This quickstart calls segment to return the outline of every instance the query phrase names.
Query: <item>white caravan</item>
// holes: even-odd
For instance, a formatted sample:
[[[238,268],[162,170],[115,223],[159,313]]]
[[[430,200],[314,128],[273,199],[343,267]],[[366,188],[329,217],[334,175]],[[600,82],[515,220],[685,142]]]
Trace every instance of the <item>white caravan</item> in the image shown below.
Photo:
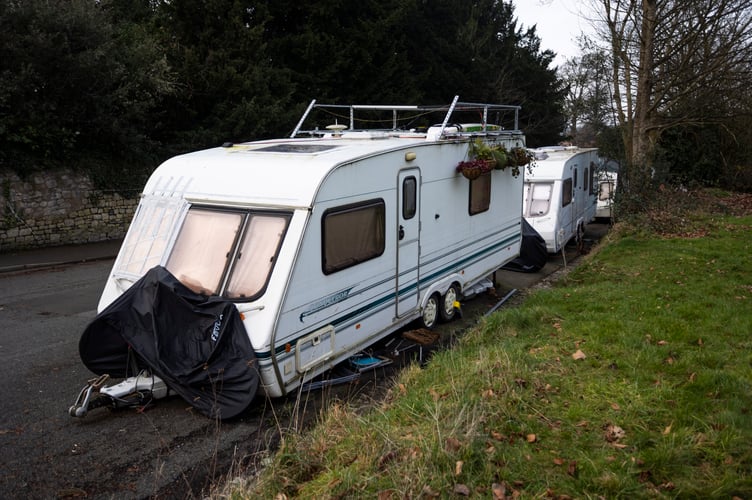
[[[574,237],[579,243],[583,235],[585,225],[594,220],[596,206],[595,179],[599,163],[597,149],[583,149],[575,147],[546,147],[533,150],[536,158],[534,166],[525,172],[525,181],[523,208],[523,214],[526,220],[544,239],[549,253],[557,253]]]
[[[458,164],[469,157],[473,140],[511,148],[526,146],[523,133],[517,129],[518,106],[464,103],[455,98],[449,106],[340,106],[311,103],[290,138],[233,144],[174,157],[158,167],[147,182],[133,220],[98,304],[100,313],[154,266],[163,266],[192,291],[233,302],[240,314],[257,362],[260,389],[272,397],[279,397],[416,319],[427,327],[454,317],[457,299],[492,286],[488,276],[518,255],[521,239],[523,177],[505,169],[492,169],[472,181],[457,172]],[[355,126],[386,112],[390,124],[380,129],[359,129]],[[401,120],[423,120],[425,127],[403,128]],[[301,128],[322,113],[312,129]],[[499,120],[506,120],[514,125],[505,130]]]

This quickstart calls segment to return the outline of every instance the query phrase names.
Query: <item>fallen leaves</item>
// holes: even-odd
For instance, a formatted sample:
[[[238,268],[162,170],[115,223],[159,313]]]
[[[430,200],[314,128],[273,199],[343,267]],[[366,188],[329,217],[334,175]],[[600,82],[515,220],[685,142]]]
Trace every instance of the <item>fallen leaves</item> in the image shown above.
[[[503,483],[494,483],[492,486],[492,495],[494,500],[502,500],[506,498],[506,485]]]
[[[434,402],[441,400],[446,399],[448,395],[447,393],[441,393],[437,392],[434,388],[430,388],[429,390],[429,394],[430,394]]]
[[[567,474],[573,477],[577,477],[578,474],[577,461],[573,460],[569,462],[567,469]]]
[[[434,489],[429,485],[424,485],[422,489],[422,495],[426,497],[428,497],[435,498],[440,496],[440,492]]]
[[[572,460],[568,461],[566,459],[559,457],[553,458],[553,463],[558,466],[567,465],[567,474],[573,477],[576,477],[578,473],[578,465],[576,460]]]
[[[624,448],[627,446],[617,442],[622,439],[626,436],[624,429],[617,425],[611,424],[609,423],[604,426],[604,439],[610,443],[614,446],[618,448]]]
[[[394,461],[397,457],[397,453],[393,451],[389,451],[380,457],[378,462],[378,466],[379,470],[384,470],[388,464]]]
[[[506,436],[501,433],[497,431],[491,431],[491,433],[490,433],[492,438],[498,441],[502,441],[506,440]]]
[[[446,451],[451,452],[456,452],[460,449],[462,445],[459,440],[453,437],[448,437],[445,441],[445,447]]]
[[[575,361],[582,360],[586,359],[587,356],[585,354],[582,350],[578,349],[575,353],[572,354],[572,357]]]
[[[454,493],[458,495],[464,496],[468,496],[470,495],[470,491],[469,487],[463,484],[456,484],[454,487]]]

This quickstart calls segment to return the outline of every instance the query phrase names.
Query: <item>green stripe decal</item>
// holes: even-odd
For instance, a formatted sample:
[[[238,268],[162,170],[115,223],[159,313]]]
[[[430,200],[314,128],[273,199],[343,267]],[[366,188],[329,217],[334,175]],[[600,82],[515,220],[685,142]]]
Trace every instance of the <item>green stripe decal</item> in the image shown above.
[[[400,297],[413,293],[418,289],[418,285],[429,284],[451,274],[457,270],[482,258],[504,247],[515,243],[521,240],[521,235],[517,234],[456,261],[410,284],[399,290]],[[396,302],[397,294],[391,292],[355,310],[342,315],[329,322],[336,328],[343,326],[350,322],[355,322],[355,318],[359,318],[368,313],[376,312],[386,306]],[[257,359],[264,359],[272,357],[270,351],[256,351]],[[275,347],[275,355],[285,351],[285,345]],[[297,341],[311,332],[306,332],[288,344],[294,345]],[[320,329],[320,325],[311,330]],[[437,260],[446,256],[441,256]]]

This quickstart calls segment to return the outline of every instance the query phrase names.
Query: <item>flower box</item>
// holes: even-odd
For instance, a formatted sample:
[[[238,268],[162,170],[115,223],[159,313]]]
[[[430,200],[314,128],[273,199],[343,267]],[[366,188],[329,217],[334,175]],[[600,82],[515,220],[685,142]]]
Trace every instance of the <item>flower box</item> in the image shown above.
[[[485,173],[490,172],[494,167],[496,163],[496,160],[474,159],[473,160],[463,161],[459,162],[456,170],[462,174],[466,178],[471,180],[476,179]]]

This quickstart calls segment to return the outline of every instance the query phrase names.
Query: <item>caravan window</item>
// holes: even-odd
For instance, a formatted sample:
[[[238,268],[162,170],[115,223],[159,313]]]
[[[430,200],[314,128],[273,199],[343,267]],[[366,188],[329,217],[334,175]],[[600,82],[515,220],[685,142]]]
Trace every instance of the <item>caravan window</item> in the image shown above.
[[[264,289],[275,261],[278,249],[287,226],[287,218],[272,215],[259,214],[251,217],[246,226],[246,230],[235,261],[234,269],[230,275],[225,295],[231,298],[245,298],[254,296]]]
[[[486,173],[469,182],[470,186],[469,207],[469,214],[473,215],[487,211],[490,207],[491,189],[491,173]]]
[[[568,205],[572,202],[573,194],[573,183],[572,178],[568,178],[563,181],[562,186],[562,191],[561,195],[562,199],[562,203],[561,206],[564,207]]]
[[[406,220],[412,219],[416,215],[417,209],[417,181],[415,176],[405,177],[403,181],[402,194],[403,198],[402,203],[402,218]]]
[[[584,174],[583,179],[584,183],[583,190],[586,192],[591,193],[592,189],[590,185],[589,169],[586,167],[584,171]]]
[[[328,210],[324,214],[322,220],[322,271],[327,275],[353,266],[382,255],[385,249],[385,205],[383,200],[374,200],[358,204],[350,205]]]
[[[614,183],[609,181],[601,181],[600,184],[598,199],[601,201],[606,201],[612,198],[613,194]]]
[[[248,211],[192,207],[187,214],[166,264],[166,268],[184,284],[195,292],[210,295],[221,295],[231,299],[248,299],[260,295],[266,286],[290,218],[288,214],[257,213]]]
[[[553,187],[553,183],[544,183],[538,182],[536,183],[529,183],[527,189],[527,205],[524,215],[527,217],[538,217],[546,215],[549,211],[551,198]]]

